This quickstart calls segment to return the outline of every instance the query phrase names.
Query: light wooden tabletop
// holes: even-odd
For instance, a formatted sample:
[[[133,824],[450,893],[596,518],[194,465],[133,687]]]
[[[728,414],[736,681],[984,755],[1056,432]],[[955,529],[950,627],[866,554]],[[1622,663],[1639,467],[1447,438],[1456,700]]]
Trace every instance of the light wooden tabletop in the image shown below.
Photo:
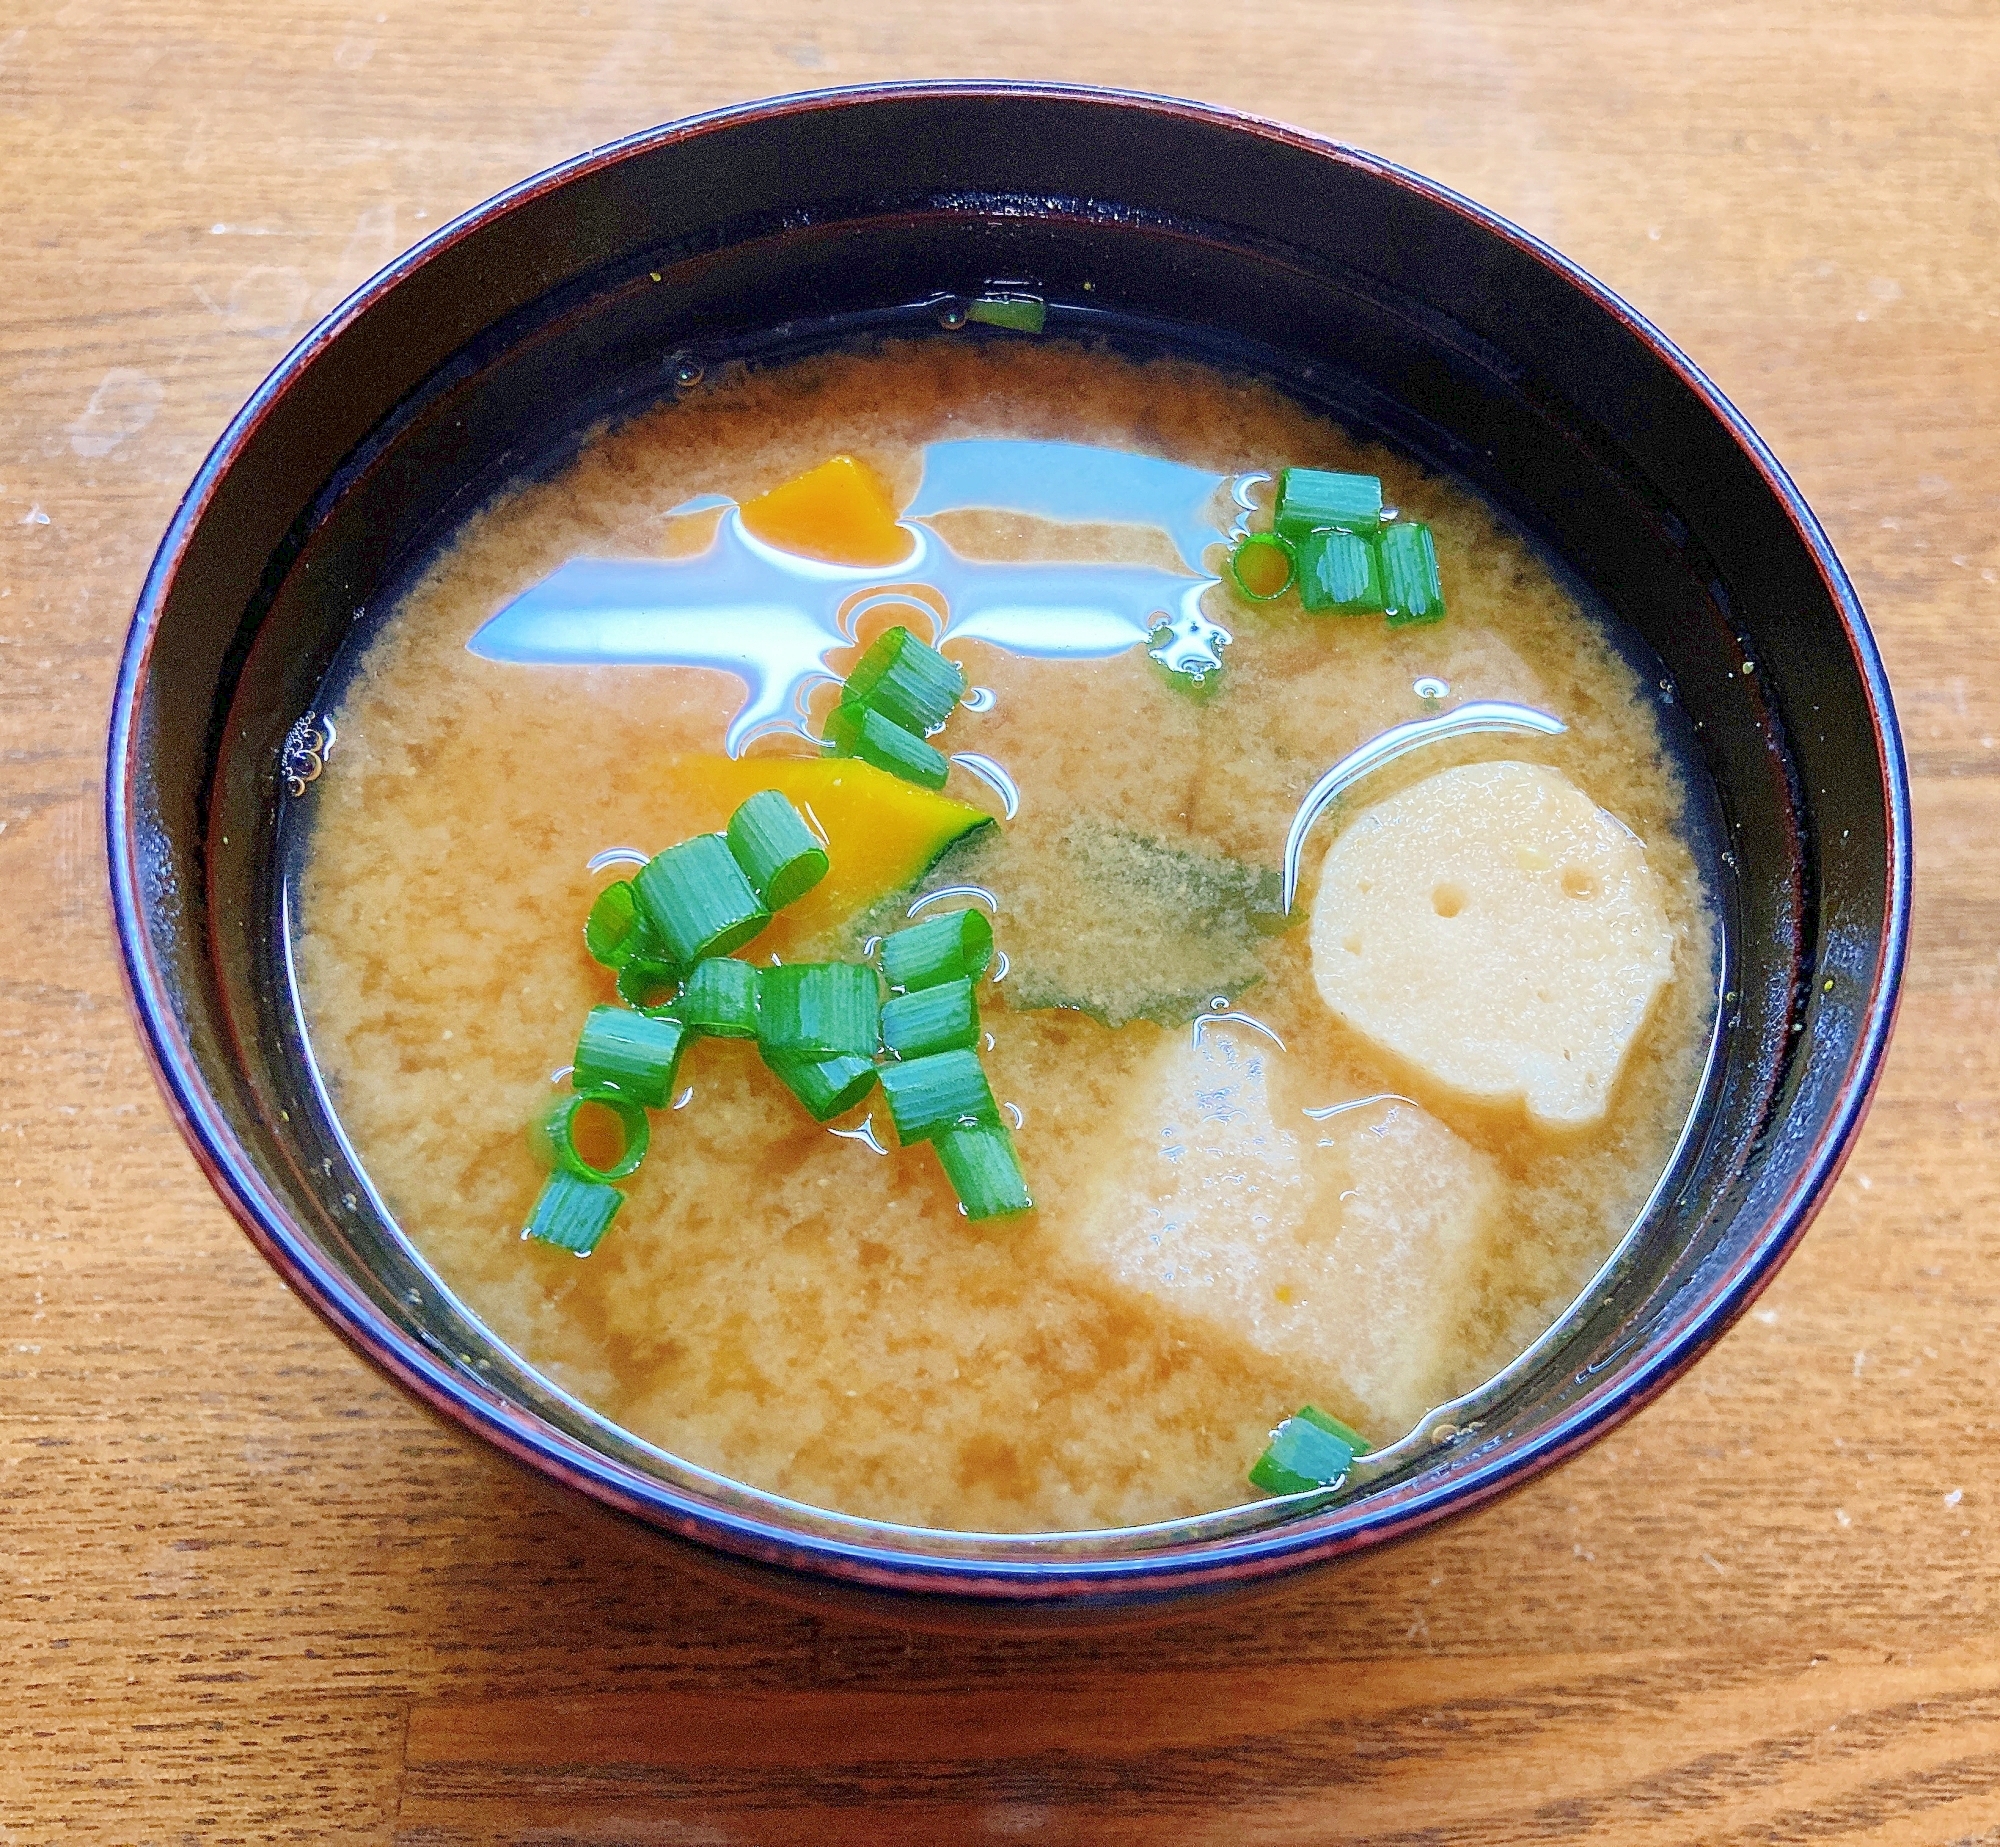
[[[1683,7],[1615,0],[1057,4],[603,0],[17,0],[0,11],[0,1540],[0,1843],[1055,1842],[2000,1842],[2000,1152],[2000,879],[1991,850],[2000,806],[2000,14],[1947,0]],[[98,817],[105,716],[119,643],[147,560],[184,484],[236,405],[309,324],[387,258],[501,185],[574,151],[681,113],[788,88],[917,75],[1059,77],[1170,91],[1269,113],[1407,162],[1496,208],[1576,257],[1676,337],[1767,436],[1824,519],[1875,620],[1912,746],[1919,839],[1916,941],[1897,1046],[1865,1137],[1814,1231],[1755,1311],[1658,1405],[1531,1490],[1423,1541],[1163,1632],[1003,1642],[893,1630],[771,1607],[690,1576],[643,1534],[541,1485],[414,1409],[287,1295],[209,1193],[156,1096],[128,1024],[107,925]]]

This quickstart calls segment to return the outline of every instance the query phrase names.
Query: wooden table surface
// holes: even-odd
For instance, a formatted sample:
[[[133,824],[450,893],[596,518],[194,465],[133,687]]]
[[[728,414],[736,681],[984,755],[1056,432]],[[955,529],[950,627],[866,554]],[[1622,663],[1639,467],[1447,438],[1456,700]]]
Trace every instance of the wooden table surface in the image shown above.
[[[15,0],[0,11],[0,1668],[0,1847],[69,1843],[1425,1842],[2000,1842],[2000,1227],[2000,946],[1992,840],[2000,815],[2000,12],[1949,0],[1719,6],[1463,0],[979,4],[456,0]],[[1474,195],[1572,254],[1677,337],[1766,435],[1823,517],[1876,622],[1912,750],[1919,839],[1917,924],[1899,1039],[1864,1139],[1809,1239],[1750,1316],[1667,1398],[1550,1479],[1427,1540],[1156,1633],[970,1640],[780,1609],[694,1577],[641,1533],[540,1484],[415,1410],[288,1296],[216,1203],[169,1124],[130,1031],[107,924],[98,815],[107,699],[134,592],[179,492],[236,405],[312,321],[391,255],[501,185],[574,151],[690,110],[796,87],[916,75],[1064,77],[1175,92],[1256,109],[1391,155]]]

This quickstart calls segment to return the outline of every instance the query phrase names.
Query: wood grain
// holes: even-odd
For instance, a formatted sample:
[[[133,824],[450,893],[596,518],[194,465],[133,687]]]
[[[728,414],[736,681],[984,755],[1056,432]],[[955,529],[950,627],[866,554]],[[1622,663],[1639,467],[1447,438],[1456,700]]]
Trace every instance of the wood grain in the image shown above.
[[[0,25],[0,1509],[0,1844],[1029,1841],[2000,1843],[2000,1558],[1994,1409],[2000,1364],[2000,649],[2000,15],[1979,4],[1701,6],[1407,0],[1404,5],[976,4],[449,0],[15,0]],[[1439,1535],[1249,1604],[1222,1604],[1163,1630],[1001,1640],[865,1625],[719,1591],[640,1533],[540,1485],[432,1423],[343,1351],[264,1269],[209,1194],[167,1122],[130,1035],[108,939],[97,818],[104,711],[130,601],[180,489],[234,407],[319,312],[428,228],[547,161],[681,112],[791,87],[911,75],[1053,76],[1196,94],[1344,136],[1459,186],[1572,253],[1680,339],[1767,435],[1824,517],[1876,620],[1913,746],[1919,840],[1917,944],[1900,1038],[1870,1128],[1820,1224],[1754,1313],[1661,1403],[1548,1481]]]

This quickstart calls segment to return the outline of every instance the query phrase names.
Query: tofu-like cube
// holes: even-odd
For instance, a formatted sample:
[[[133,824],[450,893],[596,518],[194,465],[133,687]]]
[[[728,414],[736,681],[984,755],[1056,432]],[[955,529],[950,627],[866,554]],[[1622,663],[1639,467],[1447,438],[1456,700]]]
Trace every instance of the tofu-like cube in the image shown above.
[[[1400,1435],[1432,1406],[1474,1382],[1490,1355],[1467,1353],[1464,1336],[1485,1246],[1502,1231],[1502,1183],[1492,1162],[1407,1099],[1385,1096],[1339,1105],[1321,1119],[1274,1120],[1268,1061],[1289,1055],[1249,1027],[1204,1023],[1197,1036],[1165,1043],[1138,1085],[1130,1120],[1150,1129],[1118,1129],[1088,1208],[1064,1221],[1072,1256],[1119,1284],[1153,1296],[1259,1352],[1293,1362],[1335,1394],[1342,1386],[1363,1412],[1365,1432],[1380,1443]]]
[[[1540,1122],[1575,1128],[1602,1119],[1622,1065],[1656,997],[1672,975],[1677,938],[1640,840],[1554,768],[1504,760],[1446,769],[1365,810],[1336,838],[1322,865],[1309,936],[1314,977],[1320,996],[1340,1019],[1450,1091],[1489,1104],[1521,1103]]]

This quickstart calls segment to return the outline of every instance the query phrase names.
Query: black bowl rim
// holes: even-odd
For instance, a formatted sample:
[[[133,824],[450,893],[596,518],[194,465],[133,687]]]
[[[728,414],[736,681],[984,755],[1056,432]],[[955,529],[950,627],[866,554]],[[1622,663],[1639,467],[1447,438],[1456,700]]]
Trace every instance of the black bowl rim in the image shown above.
[[[1009,1603],[1097,1603],[1243,1582],[1404,1537],[1525,1484],[1640,1409],[1690,1366],[1756,1298],[1807,1227],[1840,1170],[1878,1082],[1899,999],[1911,907],[1911,826],[1907,766],[1885,671],[1858,598],[1815,515],[1768,447],[1707,375],[1645,317],[1572,261],[1496,213],[1397,163],[1329,139],[1220,106],[1129,90],[1038,82],[922,81],[813,90],[720,108],[625,136],[523,179],[439,228],[384,268],[310,330],[244,403],[199,468],[166,530],[136,604],[110,711],[105,810],[112,908],[132,1012],[151,1065],[178,1128],[226,1206],[280,1276],[349,1344],[428,1406],[535,1470],[645,1523],[737,1556],[867,1587]],[[1882,947],[1837,1105],[1752,1244],[1683,1309],[1665,1335],[1570,1404],[1551,1424],[1390,1505],[1362,1500],[1312,1519],[1127,1557],[956,1559],[797,1533],[774,1522],[710,1505],[585,1447],[471,1384],[390,1323],[305,1238],[231,1130],[180,1026],[148,928],[143,894],[137,722],[160,622],[177,569],[220,483],[289,384],[370,306],[438,253],[555,188],[636,155],[759,120],[908,99],[1038,99],[1172,117],[1270,140],[1347,165],[1456,214],[1544,266],[1611,317],[1681,380],[1737,442],[1805,544],[1840,620],[1868,704],[1883,775],[1887,858]]]

